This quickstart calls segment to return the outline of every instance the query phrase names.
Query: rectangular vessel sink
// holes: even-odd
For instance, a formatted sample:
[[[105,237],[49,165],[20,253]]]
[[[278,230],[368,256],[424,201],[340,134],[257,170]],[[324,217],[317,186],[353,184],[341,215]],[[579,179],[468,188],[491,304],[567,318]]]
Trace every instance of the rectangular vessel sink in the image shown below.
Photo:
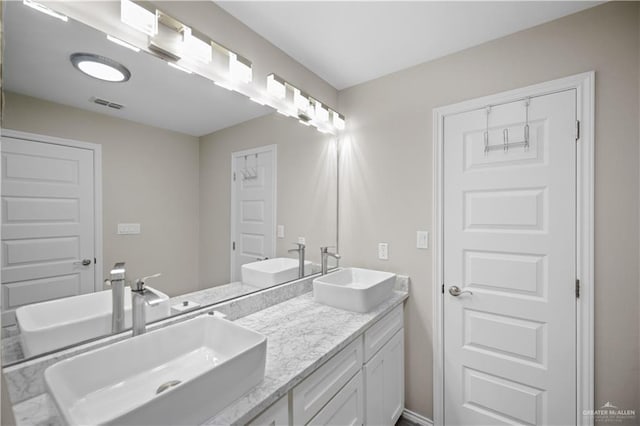
[[[179,425],[200,424],[260,383],[264,377],[266,357],[266,336],[212,315],[205,315],[135,337],[64,360],[48,368],[44,374],[47,389],[67,424],[72,425]]]
[[[21,337],[21,343],[24,355],[30,357],[89,339],[110,334],[112,317],[112,298],[111,289],[99,292],[81,295],[24,306],[16,309],[16,317]],[[158,320],[170,316],[171,309],[168,296],[154,289],[162,297],[162,301],[152,306],[146,306],[146,314],[147,322]],[[132,319],[131,291],[129,287],[125,287],[125,327],[131,327]]]
[[[298,279],[298,269],[299,263],[298,259],[288,258],[274,258],[261,261],[253,262],[242,265],[241,270],[242,282],[249,285],[260,288],[265,288],[277,284],[293,280]],[[312,262],[304,261],[304,276],[311,274]]]
[[[314,300],[323,304],[355,312],[368,312],[391,296],[395,282],[396,274],[392,273],[358,268],[346,268],[314,279],[313,284]]]

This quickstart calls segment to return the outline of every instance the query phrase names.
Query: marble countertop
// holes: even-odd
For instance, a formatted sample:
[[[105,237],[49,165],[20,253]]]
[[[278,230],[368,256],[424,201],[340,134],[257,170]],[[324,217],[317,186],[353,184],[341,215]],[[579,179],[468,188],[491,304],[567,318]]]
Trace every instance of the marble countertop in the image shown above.
[[[398,277],[401,284],[397,281],[396,287],[402,291],[394,291],[393,296],[370,312],[365,314],[350,312],[313,302],[312,291],[234,320],[237,324],[250,328],[267,336],[267,355],[264,381],[249,392],[203,424],[208,425],[222,425],[245,424],[271,405],[372,325],[408,297],[408,283],[406,277]],[[45,393],[17,405],[13,407],[18,425],[62,425],[61,420],[48,395]]]
[[[392,297],[369,313],[361,314],[334,308],[314,302],[311,292],[234,321],[238,324],[259,332],[267,336],[267,353],[265,377],[264,381],[247,394],[204,423],[208,425],[226,425],[245,424],[267,408],[313,372],[322,364],[346,346],[379,319],[408,297],[408,293],[404,291],[395,291]]]

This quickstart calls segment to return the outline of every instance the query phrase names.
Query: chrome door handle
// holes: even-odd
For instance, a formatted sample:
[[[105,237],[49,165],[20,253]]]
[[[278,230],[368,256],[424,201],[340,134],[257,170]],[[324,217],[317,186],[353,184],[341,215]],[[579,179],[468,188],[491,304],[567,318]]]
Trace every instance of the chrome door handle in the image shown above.
[[[463,294],[468,293],[469,295],[473,295],[473,293],[471,291],[467,290],[463,291],[457,286],[450,286],[449,289],[449,293],[453,296],[457,297]]]
[[[91,265],[92,261],[89,259],[84,259],[80,261],[73,262],[74,265],[78,265],[87,266]]]

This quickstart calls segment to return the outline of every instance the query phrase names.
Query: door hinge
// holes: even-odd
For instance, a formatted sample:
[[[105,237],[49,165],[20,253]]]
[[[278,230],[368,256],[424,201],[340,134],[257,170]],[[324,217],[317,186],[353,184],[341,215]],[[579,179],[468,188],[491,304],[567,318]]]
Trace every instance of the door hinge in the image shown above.
[[[232,250],[234,250],[235,252],[236,246],[235,240],[232,244]]]
[[[445,287],[443,283],[441,289],[441,290],[444,295],[445,289]]]
[[[236,172],[233,172],[233,180],[235,183],[236,179]]]
[[[580,138],[580,121],[578,120],[576,120],[576,143]]]
[[[97,264],[97,258],[94,257],[94,264]]]
[[[580,296],[580,280],[578,279],[576,279],[575,284],[575,292],[576,298],[579,298]]]

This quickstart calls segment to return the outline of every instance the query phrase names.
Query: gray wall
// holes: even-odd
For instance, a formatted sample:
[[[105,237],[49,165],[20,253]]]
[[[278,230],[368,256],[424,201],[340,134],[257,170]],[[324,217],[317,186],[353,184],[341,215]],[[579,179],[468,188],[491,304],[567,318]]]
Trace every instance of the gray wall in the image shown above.
[[[335,138],[323,134],[312,128],[301,125],[295,120],[276,113],[249,121],[202,137],[200,145],[200,233],[200,280],[204,287],[229,282],[230,242],[230,190],[231,156],[233,152],[277,143],[277,224],[285,226],[285,239],[276,239],[276,255],[282,257],[296,257],[287,253],[299,236],[306,237],[307,259],[319,264],[319,246],[336,244],[336,161]]]
[[[103,243],[104,261],[101,267],[105,278],[115,261],[126,260],[128,277],[135,278],[160,272],[164,274],[153,282],[153,286],[171,295],[198,290],[199,180],[199,138],[181,134],[13,93],[5,93],[6,99],[3,120],[4,128],[94,143],[102,145],[103,188]],[[116,235],[117,223],[140,222],[142,231],[140,235]]]
[[[639,137],[639,68],[638,3],[630,2],[607,4],[344,90],[339,93],[339,108],[348,118],[345,150],[341,163],[340,231],[341,251],[346,263],[407,274],[412,278],[411,296],[406,309],[406,407],[423,415],[432,416],[432,251],[415,249],[415,231],[432,228],[432,108],[591,70],[596,70],[596,187],[595,230],[596,318],[596,406],[609,401],[622,408],[639,410],[640,406],[639,383],[639,233]],[[378,242],[390,242],[389,261],[377,261],[376,246]]]

